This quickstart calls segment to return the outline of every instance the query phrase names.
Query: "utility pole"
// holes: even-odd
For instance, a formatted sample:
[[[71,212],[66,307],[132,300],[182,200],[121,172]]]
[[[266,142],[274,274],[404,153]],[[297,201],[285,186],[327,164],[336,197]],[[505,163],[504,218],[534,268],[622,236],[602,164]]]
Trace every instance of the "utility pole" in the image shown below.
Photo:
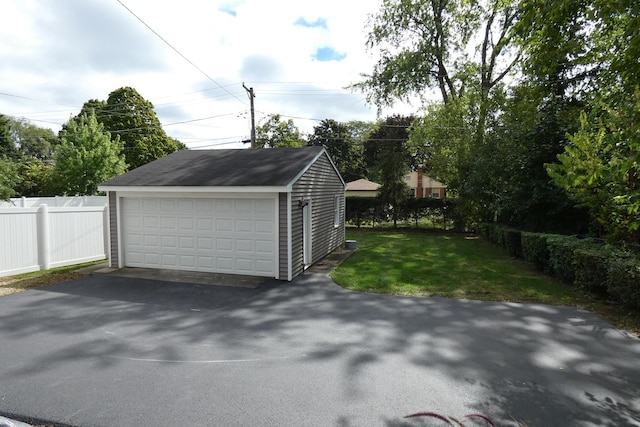
[[[242,86],[247,92],[250,102],[251,126],[251,135],[250,140],[252,149],[256,149],[256,138],[255,119],[254,100],[255,96],[253,88],[247,88],[243,82]]]

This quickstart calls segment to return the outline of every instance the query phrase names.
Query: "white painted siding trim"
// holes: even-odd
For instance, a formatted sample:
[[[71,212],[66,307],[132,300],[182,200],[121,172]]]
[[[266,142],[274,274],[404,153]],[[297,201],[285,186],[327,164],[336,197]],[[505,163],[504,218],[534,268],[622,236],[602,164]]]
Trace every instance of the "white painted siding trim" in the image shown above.
[[[280,279],[280,269],[279,254],[280,250],[279,246],[280,240],[279,226],[280,222],[279,209],[279,195],[276,193],[274,196],[275,200],[274,204],[275,208],[274,213],[275,222],[274,229],[275,227],[274,236],[274,259],[275,279]]]
[[[121,197],[117,194],[116,201],[117,221],[118,257],[118,268],[124,268],[123,240],[123,235],[122,220],[123,212],[122,208]]]
[[[290,281],[293,279],[292,256],[292,196],[291,192],[287,192],[287,259],[287,267],[288,275],[287,280]]]

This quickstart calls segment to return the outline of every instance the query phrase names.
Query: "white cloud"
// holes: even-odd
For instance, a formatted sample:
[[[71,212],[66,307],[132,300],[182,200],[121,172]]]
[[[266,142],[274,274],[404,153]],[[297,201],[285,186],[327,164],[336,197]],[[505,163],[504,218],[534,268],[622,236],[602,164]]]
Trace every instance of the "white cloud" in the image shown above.
[[[302,119],[375,120],[375,108],[365,106],[363,95],[343,89],[360,78],[358,74],[371,71],[374,60],[365,50],[365,22],[367,15],[378,10],[379,1],[347,2],[340,0],[326,0],[322,2],[302,2],[294,0],[239,0],[223,1],[189,0],[165,2],[150,2],[146,0],[122,0],[127,7],[202,71],[197,70],[116,1],[84,0],[3,0],[3,25],[0,29],[0,92],[29,98],[0,95],[0,113],[25,117],[55,129],[79,111],[84,102],[93,98],[106,99],[110,92],[122,86],[132,86],[152,102],[168,133],[194,148],[220,145],[224,147],[241,146],[233,143],[249,136],[248,99],[241,82],[255,88],[258,118],[275,113],[297,117],[294,121],[303,131],[310,132],[317,121]],[[323,48],[331,60],[319,61],[317,55]]]

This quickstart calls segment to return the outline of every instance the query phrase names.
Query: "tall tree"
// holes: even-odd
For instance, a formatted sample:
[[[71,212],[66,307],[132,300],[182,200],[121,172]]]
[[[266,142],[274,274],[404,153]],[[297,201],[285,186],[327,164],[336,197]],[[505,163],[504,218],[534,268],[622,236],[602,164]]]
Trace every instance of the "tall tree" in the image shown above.
[[[17,157],[18,153],[14,140],[11,135],[11,122],[10,118],[4,115],[0,114],[0,156],[5,156],[11,159],[15,159]]]
[[[144,98],[134,89],[130,87],[123,87],[110,93],[105,105],[103,106],[100,101],[93,100],[89,101],[90,105],[84,104],[87,109],[101,109],[95,113],[100,122],[104,125],[104,129],[114,135],[118,135],[123,143],[126,162],[130,168],[136,168],[149,162],[167,155],[177,150],[176,142],[165,133],[156,114],[152,103]]]
[[[94,114],[81,116],[79,123],[71,118],[61,136],[62,143],[56,148],[54,155],[55,166],[52,175],[53,186],[60,193],[75,195],[91,195],[96,194],[98,184],[124,172],[126,167],[125,156],[121,154],[123,145],[118,135],[112,139],[110,133],[104,131],[104,126],[98,122]]]
[[[12,134],[15,143],[19,148],[20,154],[28,160],[33,159],[37,159],[44,161],[51,159],[55,147],[59,142],[57,135],[50,129],[37,126],[24,119],[13,119],[11,124],[12,130]]]
[[[408,101],[414,96],[425,96],[428,89],[439,89],[443,103],[447,103],[463,96],[469,87],[478,93],[475,137],[479,143],[483,143],[491,91],[499,84],[518,62],[518,55],[512,53],[513,35],[512,29],[517,20],[518,13],[515,0],[444,0],[440,1],[424,0],[384,0],[379,12],[372,17],[368,43],[369,49],[376,49],[380,57],[372,73],[363,75],[365,79],[354,86],[368,93],[368,99],[377,105],[392,105],[396,99]],[[476,48],[477,39],[481,44]]]
[[[391,116],[378,124],[378,128],[370,134],[369,138],[365,143],[365,151],[375,175],[377,182],[381,184],[378,196],[382,203],[391,207],[391,214],[395,227],[399,218],[401,207],[410,195],[410,189],[404,181],[404,177],[414,163],[407,146],[408,136],[408,130],[414,117]]]
[[[308,141],[309,145],[322,146],[326,149],[342,176],[346,182],[352,181],[364,177],[363,173],[362,154],[361,150],[362,144],[357,144],[352,135],[349,128],[346,124],[340,123],[332,119],[325,119],[320,122],[319,125],[314,127],[314,132],[309,136]]]
[[[581,205],[587,207],[597,228],[611,237],[640,241],[640,178],[639,174],[640,160],[638,137],[640,133],[640,123],[638,85],[640,81],[640,64],[637,59],[640,54],[640,3],[630,0],[560,0],[548,3],[532,1],[523,2],[522,25],[518,29],[525,54],[525,70],[537,80],[555,89],[554,95],[571,95],[585,102],[581,128],[573,133],[565,150],[558,158],[558,163],[548,165],[548,170],[556,183],[570,194]]]
[[[292,119],[284,120],[279,114],[269,115],[268,119],[256,127],[256,144],[258,148],[291,147],[301,147],[307,145],[301,136],[299,129],[295,125]]]

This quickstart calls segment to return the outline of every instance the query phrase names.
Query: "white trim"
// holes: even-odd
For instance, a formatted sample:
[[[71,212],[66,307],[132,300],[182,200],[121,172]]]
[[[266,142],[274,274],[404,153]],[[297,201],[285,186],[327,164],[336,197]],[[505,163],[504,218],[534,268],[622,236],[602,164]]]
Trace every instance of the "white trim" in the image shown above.
[[[286,192],[289,187],[277,186],[99,186],[98,191],[115,191],[121,193],[178,193],[182,194],[191,193],[195,194],[208,193],[232,193],[236,194],[249,193],[273,193]]]
[[[118,268],[123,268],[124,266],[123,238],[124,235],[122,227],[122,216],[123,214],[122,209],[122,205],[120,201],[121,197],[116,193],[116,205],[117,221],[118,259]]]
[[[288,274],[287,280],[291,281],[293,277],[292,264],[292,209],[292,193],[287,191],[287,266]]]
[[[209,192],[202,193],[200,192],[195,192],[181,191],[177,193],[175,192],[157,192],[147,187],[144,191],[118,191],[119,197],[134,198],[198,198],[203,199],[212,198],[221,199],[225,198],[242,199],[272,199],[277,193],[260,192],[256,193],[244,192],[240,193],[226,192],[221,193]]]
[[[303,252],[303,270],[305,270],[313,264],[313,214],[312,199],[304,199],[305,204],[302,209],[302,218],[303,230],[302,234],[303,242],[302,246]]]
[[[274,259],[275,269],[274,271],[275,275],[275,279],[280,279],[279,262],[280,255],[279,252],[279,226],[280,222],[279,211],[279,196],[277,193],[274,198],[275,212],[274,211],[275,224],[275,228],[274,232],[275,236],[274,241],[274,255],[275,253]]]

